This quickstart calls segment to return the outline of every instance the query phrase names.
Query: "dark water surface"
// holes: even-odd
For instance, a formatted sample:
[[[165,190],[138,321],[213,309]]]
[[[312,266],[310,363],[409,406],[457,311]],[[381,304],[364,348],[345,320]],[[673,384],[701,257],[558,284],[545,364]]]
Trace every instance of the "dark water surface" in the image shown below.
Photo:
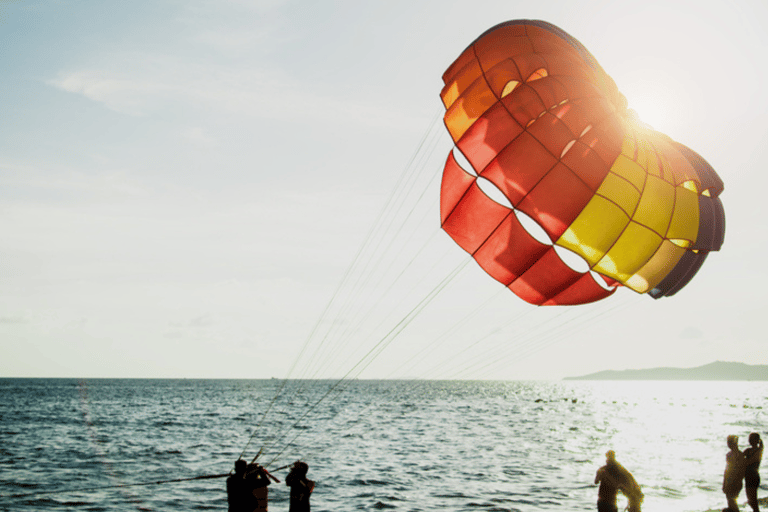
[[[768,382],[513,382],[351,381],[334,387],[335,381],[224,380],[0,379],[0,510],[168,511],[227,510],[223,478],[132,486],[128,485],[228,473],[242,451],[249,460],[262,450],[259,461],[274,470],[301,457],[310,464],[309,477],[318,482],[311,504],[314,511],[350,512],[358,510],[459,511],[595,510],[594,474],[610,448],[644,487],[646,511],[701,511],[725,505],[720,489],[728,434],[740,434],[743,446],[750,431],[768,435]],[[287,489],[282,483],[270,486],[270,511],[288,510]],[[285,469],[273,473],[283,480]]]

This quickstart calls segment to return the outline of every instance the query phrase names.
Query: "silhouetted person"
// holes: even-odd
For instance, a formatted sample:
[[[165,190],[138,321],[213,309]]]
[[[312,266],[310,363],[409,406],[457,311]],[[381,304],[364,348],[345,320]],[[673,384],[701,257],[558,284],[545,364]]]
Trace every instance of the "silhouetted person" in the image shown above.
[[[248,465],[245,460],[239,459],[235,462],[235,473],[227,478],[228,512],[267,512],[267,486],[271,483],[266,470],[257,464]]]
[[[291,487],[290,498],[289,512],[310,512],[310,495],[315,487],[315,482],[307,479],[308,465],[300,461],[295,462],[285,480],[287,486]]]
[[[738,512],[737,498],[742,488],[745,471],[745,458],[738,446],[738,436],[732,435],[727,436],[727,446],[731,449],[726,455],[726,465],[722,489],[727,499],[727,508],[723,511]]]
[[[253,469],[255,486],[253,489],[252,493],[256,500],[256,506],[253,510],[253,512],[268,512],[268,487],[270,484],[270,479],[279,482],[279,480],[271,475],[265,468],[257,464],[252,464]]]
[[[744,485],[748,503],[754,512],[759,512],[759,507],[757,497],[757,492],[760,482],[759,467],[761,462],[763,451],[763,442],[758,433],[751,433],[748,438],[750,445],[743,453],[745,458],[745,470]]]
[[[640,508],[643,498],[643,494],[639,486],[634,478],[629,471],[616,461],[614,451],[611,450],[606,453],[606,464],[598,469],[595,479],[595,484],[599,483],[597,507],[599,512],[618,512],[616,501],[619,489],[628,497],[630,512],[640,512]]]

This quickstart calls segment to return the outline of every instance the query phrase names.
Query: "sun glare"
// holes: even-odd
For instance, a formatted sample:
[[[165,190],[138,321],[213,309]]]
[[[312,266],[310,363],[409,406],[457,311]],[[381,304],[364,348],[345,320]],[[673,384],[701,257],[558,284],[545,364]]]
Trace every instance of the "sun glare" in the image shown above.
[[[629,109],[635,112],[637,117],[641,123],[659,131],[664,132],[669,125],[671,108],[662,91],[650,89],[644,89],[641,91],[630,92],[626,94]]]

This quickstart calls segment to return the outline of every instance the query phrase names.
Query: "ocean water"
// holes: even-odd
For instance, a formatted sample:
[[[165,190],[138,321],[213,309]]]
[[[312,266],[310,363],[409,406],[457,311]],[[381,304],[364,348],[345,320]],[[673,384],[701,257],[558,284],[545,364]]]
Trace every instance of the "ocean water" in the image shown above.
[[[280,468],[300,458],[310,464],[309,477],[318,483],[312,498],[313,511],[349,512],[360,510],[426,511],[556,511],[595,510],[594,475],[610,448],[643,486],[646,511],[700,512],[725,506],[721,485],[728,433],[740,435],[743,448],[752,430],[768,436],[768,382],[584,382],[348,381],[212,380],[0,379],[0,510],[167,511],[226,510],[225,478],[183,480],[197,476],[228,474],[238,456],[257,458],[282,481],[287,471]],[[287,489],[282,482],[270,485],[270,511],[288,510]]]

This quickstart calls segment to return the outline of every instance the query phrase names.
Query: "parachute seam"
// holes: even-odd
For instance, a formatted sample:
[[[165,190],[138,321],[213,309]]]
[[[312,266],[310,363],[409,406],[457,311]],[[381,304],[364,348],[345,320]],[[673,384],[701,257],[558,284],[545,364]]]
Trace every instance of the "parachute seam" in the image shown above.
[[[596,188],[594,191],[578,174],[566,164],[564,164],[560,158],[556,157],[559,163],[560,163],[572,173],[576,178],[587,186],[591,190],[593,190],[594,195],[598,195],[611,203],[616,205],[620,209],[623,214],[627,215],[628,219],[628,223],[621,231],[619,235],[614,243],[610,245],[608,249],[595,264],[589,265],[589,270],[594,271],[595,266],[603,259],[609,250],[613,247],[620,236],[626,231],[627,227],[632,220],[632,216],[628,215],[620,208],[618,204],[611,200],[605,197],[601,194],[598,194]],[[585,275],[589,273],[589,271],[581,275],[577,278],[573,280],[569,280],[561,286],[557,288],[557,291],[552,295],[547,297],[547,300],[551,300],[555,298],[566,290],[580,279]],[[550,172],[555,168],[553,167],[547,171],[537,183],[531,187],[527,194],[526,194],[521,198],[520,203],[532,192],[546,176]],[[597,128],[607,120],[611,118],[612,113],[608,113],[599,120],[592,125]],[[567,87],[558,80],[557,79],[557,75],[550,75],[553,79],[557,81],[567,90]],[[577,101],[584,98],[599,98],[602,96],[589,96],[572,100]],[[537,139],[533,134],[530,135],[545,148],[546,148],[542,142]],[[610,168],[612,165],[612,163],[606,163],[609,169],[608,171],[610,174]],[[586,204],[579,212],[576,217],[581,214],[586,206]],[[552,246],[557,245],[557,240],[554,240]],[[575,136],[572,131],[571,131],[569,127],[569,131]],[[639,191],[641,194],[642,196],[642,191]],[[594,151],[591,147],[590,150]],[[515,279],[519,279],[522,275],[521,276]],[[577,141],[580,137],[576,139]],[[635,211],[637,207],[636,205]]]
[[[477,174],[474,178],[471,184],[466,188],[461,196],[457,202],[453,206],[448,214],[445,218],[445,220],[441,220],[441,228],[445,227],[445,222],[454,214],[458,206],[464,199],[467,195],[473,184],[475,184],[477,180],[477,176],[479,176],[482,171],[478,171],[474,169],[474,166],[469,160],[458,145],[459,141],[455,141],[454,148],[461,152],[464,157],[470,164]],[[487,79],[486,72],[484,68],[477,52],[475,41],[470,46],[472,50],[474,58],[477,63],[481,73],[482,78],[489,90],[493,93],[493,89]],[[464,173],[469,174],[463,167],[456,162],[451,152],[449,155],[449,160],[453,159],[456,164]],[[499,97],[494,94],[498,103],[501,103]],[[511,117],[511,115],[505,105],[502,105],[508,113]],[[458,139],[460,140],[469,130],[465,130],[464,134]],[[516,67],[517,69],[517,66],[513,59],[511,59]],[[475,125],[473,121],[472,126]],[[444,121],[445,124],[445,118]]]
[[[641,196],[631,215],[628,215],[629,221],[618,234],[613,242],[607,249],[595,264],[596,265],[605,258],[605,257],[616,244],[621,237],[626,231],[629,225],[634,222],[636,224],[646,228],[660,236],[661,242],[656,246],[656,250],[652,253],[651,258],[646,259],[633,273],[633,275],[641,268],[648,263],[661,246],[666,237],[661,235],[648,226],[636,221],[634,218],[642,199],[642,195],[645,190],[648,179],[648,173],[645,168],[643,187],[640,191]],[[637,132],[630,127],[629,133],[633,140],[634,150],[634,156],[633,161],[638,164],[637,159],[639,153]],[[618,207],[618,204],[611,200],[600,194],[600,197],[614,204]],[[592,269],[595,267],[589,267]],[[673,208],[674,210],[674,201]],[[671,216],[670,221],[671,224]]]
[[[551,151],[532,133],[528,130],[528,126],[523,126],[516,120],[507,106],[498,95],[496,95],[487,79],[487,72],[492,69],[498,66],[498,64],[486,70],[482,65],[476,51],[475,45],[472,45],[472,49],[479,67],[481,71],[482,77],[491,92],[493,92],[497,100],[508,114],[510,119],[514,122],[521,128],[523,132],[526,132],[544,148],[544,150],[559,162],[561,161],[560,157]],[[476,170],[478,175],[481,175],[488,167],[492,163],[497,160],[497,157],[507,149],[518,137],[515,137],[495,154],[497,155],[481,170]],[[536,89],[524,82],[522,83],[535,93],[541,103],[545,108],[544,112],[550,112],[551,108],[547,107],[541,96]],[[567,98],[571,101],[576,102],[585,99],[593,98],[598,99],[604,98],[600,94],[593,96],[583,96],[575,98]],[[511,61],[522,81],[522,74],[514,58],[509,58],[505,60]],[[592,124],[597,127],[610,117],[610,113]],[[547,75],[559,83],[564,89],[568,89],[561,81],[556,78],[560,75]],[[535,52],[549,67],[549,63],[542,53]],[[569,131],[576,141],[579,136],[566,126]],[[574,175],[587,186],[591,189],[591,187],[574,172]],[[545,177],[555,166],[553,166],[544,173]],[[456,143],[456,147],[458,147],[458,143],[467,132],[465,132]],[[518,203],[526,198],[528,194],[525,194]],[[541,180],[540,180],[530,189],[532,190]],[[610,166],[611,162],[603,162]],[[532,48],[534,42],[530,40]],[[574,171],[569,168],[572,172]]]
[[[639,206],[643,191],[645,190],[647,182],[647,168],[642,189],[638,190],[636,186],[621,176],[614,174],[629,184],[639,192],[640,197],[631,214],[627,214],[616,202],[600,194],[586,183],[583,178],[570,167],[562,162],[562,154],[559,156],[555,154],[539,139],[528,129],[533,123],[523,126],[516,120],[507,106],[493,89],[488,79],[488,70],[485,69],[479,57],[476,44],[472,44],[472,50],[481,72],[484,81],[489,90],[493,93],[497,103],[501,103],[506,112],[512,120],[522,128],[522,132],[527,132],[545,151],[553,157],[555,163],[543,172],[540,177],[527,191],[518,201],[512,202],[514,212],[518,207],[541,183],[557,166],[558,163],[563,165],[566,169],[590,190],[595,194],[617,206],[627,219],[627,223],[620,231],[615,239],[597,261],[593,265],[589,265],[589,270],[593,272],[595,268],[615,246],[617,242],[626,231],[629,225],[633,222],[651,231],[660,236],[662,243],[665,238],[651,228],[633,220]],[[556,289],[558,290],[551,294],[547,294],[547,300],[550,300],[562,293],[589,272],[575,274],[573,279],[569,279]],[[526,37],[533,50],[533,54],[537,56],[545,63],[546,69],[550,68],[550,63],[548,59],[548,54],[540,52],[537,48],[529,33],[527,26],[523,25]],[[482,175],[491,163],[498,160],[500,154],[504,152],[514,141],[518,140],[519,135],[514,138],[496,153],[491,161],[481,170],[477,174]],[[487,242],[499,228],[501,224],[507,219],[506,215],[493,229],[490,233],[478,246],[471,254],[474,256]],[[544,109],[539,116],[551,112],[552,107],[547,106],[539,91],[535,88],[526,83],[539,100]],[[632,137],[635,142],[633,156],[633,161],[637,163],[639,151],[636,135],[633,130]],[[567,91],[571,91],[558,77],[558,75],[547,75]],[[469,186],[446,218],[450,217],[454,212],[459,203],[464,200],[471,186]],[[509,60],[515,68],[519,77],[523,80],[523,76],[517,63],[514,58],[509,58]],[[593,125],[597,127],[601,125],[616,112],[607,114]],[[571,135],[572,140],[579,140],[581,136],[575,133],[567,124],[566,128]],[[605,97],[605,93],[586,97],[599,99]],[[508,287],[522,277],[526,272],[513,279]],[[614,162],[606,162],[603,160],[607,167],[609,172]],[[671,224],[671,217],[667,224],[667,233]],[[552,243],[549,247],[553,251],[556,244]],[[475,178],[471,184],[476,184],[478,178]],[[654,154],[658,162],[658,154],[656,151]],[[581,56],[583,61],[586,61],[582,52]],[[533,118],[534,123],[539,118]],[[646,259],[643,264],[647,263],[648,259]],[[577,215],[581,213],[582,209]]]
[[[441,220],[441,228],[445,229],[444,228],[445,224],[448,220],[455,212],[459,204],[464,200],[472,186],[477,181],[477,177],[475,177],[469,173],[460,165],[456,161],[451,151],[449,154],[449,161],[453,160],[457,167],[459,167],[463,172],[469,176],[473,176],[473,181],[464,191],[461,196],[456,202],[453,206],[448,214],[445,218],[445,220]],[[453,147],[461,152],[461,149],[457,146]],[[448,163],[446,161],[446,166]]]
[[[616,291],[615,286],[612,290],[607,290],[601,287],[596,281],[593,275],[589,271],[584,273],[578,278],[576,282],[580,281],[583,279],[591,279],[597,286],[601,288],[606,295],[595,299],[589,302],[589,303],[598,301],[611,295]],[[563,289],[558,293],[548,300],[556,301],[559,296],[568,289]],[[565,305],[575,305],[575,304],[556,302],[556,304]],[[583,302],[576,304],[584,304]]]
[[[496,95],[487,79],[487,71],[483,66],[476,51],[476,44],[473,43],[472,49],[483,77],[488,87],[507,112],[512,120],[514,121],[526,132],[543,147],[546,152],[556,159],[556,163],[545,172],[542,176],[520,199],[515,205],[508,196],[507,197],[516,209],[554,168],[560,163],[566,167],[575,177],[591,190],[593,189],[572,169],[565,164],[562,164],[561,157],[551,152],[547,146],[532,133],[528,129],[530,125],[526,126],[520,125],[509,110],[504,102]],[[534,42],[530,36],[527,29],[527,25],[523,24],[525,35],[533,49],[533,53],[541,58],[549,68],[550,64],[546,57],[547,54],[538,51]],[[485,168],[478,172],[478,176],[482,174],[492,162],[496,160],[501,153],[513,143],[518,137],[515,137],[498,152]],[[541,103],[545,108],[545,112],[549,112],[551,108],[547,107],[543,99],[537,90],[524,82],[536,95]],[[547,75],[557,82],[566,90],[569,88],[561,81],[556,78],[560,75],[552,74]],[[513,63],[521,80],[525,80],[514,58],[508,59]],[[577,101],[586,98],[602,98],[604,95],[597,95],[568,99],[571,101]],[[593,125],[598,126],[611,116],[607,114]],[[579,137],[566,124],[566,127],[576,141]],[[637,148],[635,144],[635,156],[634,160],[636,160]],[[605,162],[610,170],[611,162]],[[583,52],[579,51],[581,57],[584,58]],[[587,52],[590,57],[594,58]]]
[[[663,235],[658,233],[662,239],[662,244],[664,240],[668,240],[669,232],[677,203],[677,189],[679,185],[676,182],[676,178],[673,171],[671,172],[673,184],[674,195],[671,213],[667,223],[665,231]],[[659,149],[654,145],[652,141],[648,141],[648,143],[652,148],[663,179],[664,171],[662,163],[659,154]],[[662,246],[659,243],[659,248]],[[645,262],[650,261],[650,258]],[[648,229],[652,229],[649,226]]]
[[[525,126],[520,125],[500,97],[496,94],[487,78],[487,71],[482,64],[477,53],[476,45],[472,44],[472,50],[479,67],[481,71],[482,77],[491,92],[493,92],[497,102],[501,104],[511,119],[521,127],[523,131],[527,133],[548,153],[555,159],[555,164],[545,171],[537,182],[521,197],[519,201],[514,202],[507,196],[513,206],[512,213],[555,168],[559,162],[574,176],[588,188],[593,189],[576,172],[565,164],[562,164],[561,157],[555,154],[527,128],[531,125]],[[565,282],[550,294],[545,295],[546,299],[545,302],[552,299],[563,292],[589,272],[582,274],[578,274]],[[470,253],[473,256],[481,249],[499,228],[502,223],[509,217],[505,216],[482,242],[478,246],[474,251]],[[526,35],[536,55],[540,57],[548,68],[550,64],[544,53],[537,51],[535,46],[529,35],[526,27]],[[515,137],[507,144],[502,149],[498,151],[494,157],[477,175],[481,175],[490,164],[497,159],[499,155],[515,141],[518,137]],[[544,113],[550,112],[552,107],[548,107],[539,93],[536,89],[525,83],[533,92],[538,98],[540,102],[544,107]],[[459,204],[466,196],[471,186],[469,186],[446,218],[446,220],[454,213]],[[514,58],[509,58],[519,75],[523,81],[523,76]],[[510,284],[505,286],[508,288],[527,273],[529,269],[514,278]],[[547,75],[560,84],[567,92],[568,88],[561,81],[557,79],[557,75]],[[593,125],[598,126],[611,116],[607,114]],[[566,125],[567,128],[574,140],[581,138]],[[572,101],[577,101],[584,98],[601,98],[601,95],[596,95],[572,99]],[[554,240],[551,244],[542,244],[549,247],[549,250],[554,251]],[[473,184],[478,180],[475,177]],[[590,266],[591,271],[595,266]],[[610,162],[605,164],[610,166]],[[562,261],[557,254],[557,258]],[[626,225],[623,231],[626,229]]]
[[[629,225],[633,220],[633,216],[639,206],[640,200],[638,200],[638,203],[633,211],[632,215],[628,215],[620,208],[618,204],[602,195],[595,193],[604,199],[616,205],[620,209],[623,214],[627,215],[628,219],[627,223],[618,234],[614,240],[594,265],[590,266],[590,270],[593,270],[596,265],[599,264],[616,244],[626,230]],[[637,150],[636,135],[634,131],[631,131],[630,135],[633,139],[634,145],[634,156],[633,161],[637,164]],[[642,199],[642,193],[645,188],[645,183],[647,183],[647,172],[644,178],[643,190],[640,191]]]
[[[553,294],[541,294],[545,299],[540,303],[535,305],[540,306],[552,299],[567,289],[580,279],[584,274],[579,273],[572,269],[576,276],[566,280],[561,285],[554,289],[555,290]],[[554,242],[548,247],[548,252],[554,252],[555,256],[563,265],[567,265],[560,257],[557,253],[554,248],[556,244]],[[513,283],[529,272],[533,267],[531,266],[519,276],[513,280]]]
[[[493,90],[487,78],[486,71],[477,53],[476,45],[472,43],[472,51],[478,64],[479,69],[480,68],[483,79],[491,92],[494,92],[494,95],[496,98],[497,103],[501,103],[503,107],[511,117],[511,114],[507,108]],[[480,243],[476,249],[472,252],[467,251],[470,255],[474,256],[485,244],[493,235],[497,231],[500,226],[508,217],[508,216],[514,212],[514,207],[504,216],[484,240]],[[473,185],[477,185],[477,177],[474,177],[472,183],[466,188],[464,192],[459,199],[455,204],[448,215],[446,216],[445,221],[441,222],[441,227],[445,226],[445,222],[454,214],[458,206],[466,197]],[[520,72],[514,59],[510,59],[515,66],[515,67],[520,75]],[[463,170],[464,172],[468,174],[466,170],[465,170],[456,162],[457,166]],[[454,146],[463,154],[463,151],[459,148],[458,144]],[[455,159],[452,154],[448,156],[455,161]],[[479,176],[482,171],[478,172],[475,170]],[[491,201],[493,199],[487,198]],[[509,203],[512,203],[511,199]],[[483,192],[484,196],[486,194]]]
[[[523,129],[535,140],[552,156],[557,160],[557,163],[545,172],[542,177],[538,180],[520,200],[518,204],[525,200],[528,196],[551,171],[560,163],[564,166],[580,181],[591,190],[593,189],[571,168],[562,162],[562,157],[551,152],[542,141],[537,138],[534,134],[530,132],[527,126]],[[610,117],[609,113],[592,125],[597,127]],[[578,101],[587,98],[600,98],[600,96],[586,96],[577,98],[567,98],[571,101]],[[548,75],[554,80],[558,82],[564,89],[568,89],[561,81],[557,80],[558,75]],[[576,141],[581,137],[576,134],[566,125],[567,128]],[[539,94],[532,86],[531,88],[539,98],[543,105],[544,102]],[[508,145],[497,153],[498,156]],[[550,112],[551,108],[547,108],[546,112]],[[611,163],[604,162],[610,167]],[[547,61],[542,55],[542,59]]]

